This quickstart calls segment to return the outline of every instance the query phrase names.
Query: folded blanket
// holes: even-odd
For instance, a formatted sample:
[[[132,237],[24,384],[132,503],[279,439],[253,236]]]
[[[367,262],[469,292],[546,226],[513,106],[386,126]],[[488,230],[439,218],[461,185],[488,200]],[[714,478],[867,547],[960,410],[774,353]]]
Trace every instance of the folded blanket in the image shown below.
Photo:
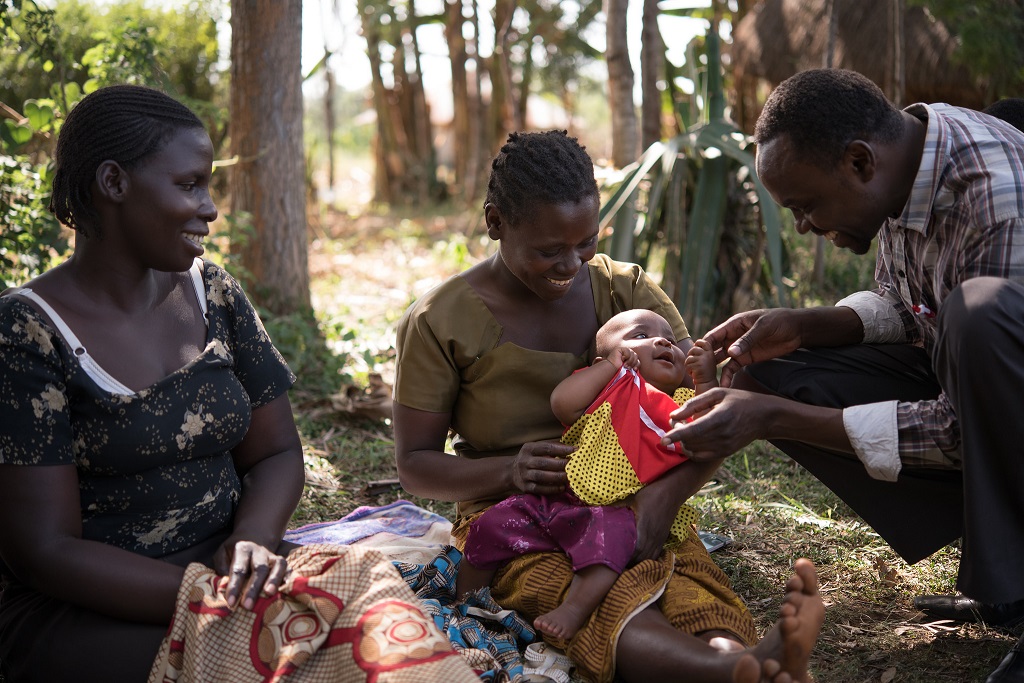
[[[434,625],[391,563],[375,550],[320,544],[297,548],[289,554],[290,573],[280,591],[272,597],[261,597],[251,611],[238,607],[229,610],[222,594],[227,580],[199,563],[190,564],[178,593],[175,615],[149,675],[149,683],[224,682],[239,683],[255,682],[350,683],[419,683],[427,680],[478,683],[479,678],[449,644],[448,639]]]
[[[286,532],[285,540],[301,545],[314,543],[357,544],[361,547],[376,548],[392,560],[422,564],[429,563],[443,546],[450,544],[452,523],[446,518],[417,506],[407,500],[399,500],[394,503],[379,507],[363,506],[342,518],[334,521],[310,524]]]

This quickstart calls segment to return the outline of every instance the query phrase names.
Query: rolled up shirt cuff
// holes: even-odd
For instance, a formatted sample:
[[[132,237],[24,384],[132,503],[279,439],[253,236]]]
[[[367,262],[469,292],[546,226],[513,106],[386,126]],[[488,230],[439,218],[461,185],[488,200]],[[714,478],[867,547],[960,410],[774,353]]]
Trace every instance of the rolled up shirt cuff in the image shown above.
[[[843,418],[844,428],[858,458],[864,465],[869,475],[873,478],[885,481],[896,482],[902,466],[899,455],[898,446],[897,401],[882,402],[848,407],[843,410]]]
[[[851,294],[838,302],[834,306],[843,306],[853,309],[861,320],[864,331],[863,343],[898,343],[906,340],[906,333],[903,322],[896,308],[888,301],[873,291],[862,291]]]

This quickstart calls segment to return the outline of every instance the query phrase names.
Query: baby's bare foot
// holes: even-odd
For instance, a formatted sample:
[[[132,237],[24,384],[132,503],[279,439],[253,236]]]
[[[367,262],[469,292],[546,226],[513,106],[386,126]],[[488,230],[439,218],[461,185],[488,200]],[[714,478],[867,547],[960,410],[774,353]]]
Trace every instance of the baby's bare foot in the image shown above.
[[[589,615],[571,604],[564,602],[556,608],[539,616],[534,620],[533,624],[536,629],[548,635],[565,640],[571,639],[579,630]]]

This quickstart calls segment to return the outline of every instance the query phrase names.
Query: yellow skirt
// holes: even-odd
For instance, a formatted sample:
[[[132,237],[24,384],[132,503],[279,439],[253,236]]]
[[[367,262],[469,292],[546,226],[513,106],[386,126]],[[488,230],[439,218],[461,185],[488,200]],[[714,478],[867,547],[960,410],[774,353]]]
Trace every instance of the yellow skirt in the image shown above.
[[[748,646],[759,640],[753,620],[742,601],[732,590],[727,575],[714,563],[692,526],[685,540],[665,550],[658,559],[644,561],[626,570],[618,579],[597,610],[569,642],[544,636],[546,641],[564,649],[586,678],[601,683],[611,683],[615,676],[615,655],[618,637],[629,620],[642,609],[654,602],[676,630],[693,635],[712,630],[722,630],[733,634]],[[514,559],[498,570],[491,586],[492,596],[502,607],[515,610],[529,621],[555,608],[563,601],[573,576],[571,564],[564,553],[534,553]],[[462,550],[471,523],[480,513],[462,519],[452,531],[458,546]]]

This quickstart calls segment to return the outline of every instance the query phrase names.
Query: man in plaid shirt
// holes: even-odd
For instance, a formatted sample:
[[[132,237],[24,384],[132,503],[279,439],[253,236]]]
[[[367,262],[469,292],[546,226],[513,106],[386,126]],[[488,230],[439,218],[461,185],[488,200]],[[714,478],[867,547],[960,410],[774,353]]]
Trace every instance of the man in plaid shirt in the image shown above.
[[[809,470],[853,508],[908,562],[918,561],[959,537],[963,539],[957,596],[920,596],[914,603],[937,617],[1011,625],[1024,620],[1024,425],[1020,404],[1024,382],[1024,135],[1012,125],[979,112],[941,104],[916,104],[900,111],[865,76],[846,70],[820,69],[793,75],[772,93],[757,123],[757,172],[775,201],[792,211],[797,231],[816,234],[858,254],[866,254],[877,236],[876,290],[852,294],[831,307],[763,310],[738,314],[706,335],[719,360],[731,359],[723,370],[722,387],[695,398],[674,414],[675,428],[668,434],[697,459],[723,458],[757,438],[767,438]],[[1024,638],[989,677],[987,682],[1024,681]],[[687,424],[686,417],[711,409],[710,413]]]

